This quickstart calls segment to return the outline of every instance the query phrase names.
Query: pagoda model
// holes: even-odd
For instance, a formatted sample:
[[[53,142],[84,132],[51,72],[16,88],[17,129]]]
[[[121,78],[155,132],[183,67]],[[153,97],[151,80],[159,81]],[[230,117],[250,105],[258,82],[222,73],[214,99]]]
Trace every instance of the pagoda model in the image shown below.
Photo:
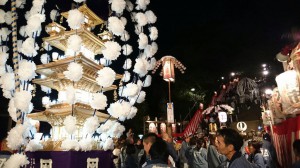
[[[95,35],[90,31],[92,27],[103,24],[103,20],[96,15],[84,4],[78,10],[84,14],[84,22],[79,29],[67,31],[64,27],[55,22],[50,23],[46,28],[47,33],[51,36],[43,38],[43,41],[67,53],[68,48],[67,45],[69,36],[76,35],[81,36],[82,42],[81,49],[85,50],[77,52],[75,56],[69,56],[66,54],[67,57],[62,59],[53,59],[53,62],[42,64],[37,66],[36,73],[41,74],[42,78],[33,80],[33,82],[39,85],[48,87],[58,91],[58,100],[53,102],[47,101],[43,99],[43,103],[47,109],[41,112],[28,114],[28,117],[37,120],[47,122],[52,126],[51,134],[54,141],[64,139],[68,135],[63,128],[65,118],[70,115],[76,117],[76,123],[77,129],[73,135],[78,141],[85,136],[82,132],[83,125],[87,118],[93,116],[97,116],[100,123],[109,120],[115,120],[115,118],[111,117],[107,114],[97,111],[89,105],[89,101],[93,93],[97,93],[101,92],[114,90],[116,93],[117,86],[113,85],[106,87],[99,86],[96,80],[98,71],[105,68],[94,60],[94,55],[101,54],[101,51],[104,46],[104,41]],[[67,78],[64,72],[68,71],[68,68],[71,63],[76,63],[82,66],[82,76],[79,80],[75,82]],[[72,105],[66,102],[66,90],[71,86],[75,91],[75,101]],[[121,79],[123,75],[116,74],[115,80]],[[64,12],[61,16],[68,17],[68,12]]]

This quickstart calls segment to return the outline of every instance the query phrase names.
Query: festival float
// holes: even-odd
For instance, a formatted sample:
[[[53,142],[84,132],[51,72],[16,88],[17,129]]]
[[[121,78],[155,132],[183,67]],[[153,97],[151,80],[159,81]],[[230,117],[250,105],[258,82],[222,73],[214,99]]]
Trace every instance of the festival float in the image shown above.
[[[150,86],[152,78],[148,72],[154,70],[156,63],[155,54],[158,48],[155,42],[158,36],[157,28],[153,25],[157,19],[154,13],[146,8],[151,1],[138,1],[134,3],[122,0],[113,0],[102,4],[100,10],[108,11],[103,17],[99,16],[89,7],[98,3],[81,0],[75,0],[70,10],[62,11],[59,4],[42,0],[33,0],[32,4],[25,1],[11,1],[11,11],[0,10],[0,21],[4,20],[7,27],[1,28],[1,53],[1,78],[0,82],[4,97],[10,99],[8,111],[16,126],[8,132],[7,145],[15,153],[6,160],[1,160],[4,167],[101,167],[113,167],[111,151],[114,147],[114,141],[122,135],[125,130],[122,122],[135,116],[138,110],[134,105],[145,100],[146,93],[143,89]],[[47,122],[51,125],[50,138],[46,138],[34,128],[33,121]],[[46,95],[38,98],[42,103],[45,109],[38,112],[34,111],[34,105],[31,101],[34,95]],[[25,15],[26,24],[17,28],[17,12],[28,9]],[[0,5],[8,6],[5,1],[1,1]],[[52,98],[52,94],[56,94],[57,99]],[[12,31],[8,28],[12,22]],[[38,88],[45,93],[38,93]],[[131,28],[136,32],[130,33]],[[8,36],[12,35],[11,41]],[[13,47],[7,46],[11,43]]]

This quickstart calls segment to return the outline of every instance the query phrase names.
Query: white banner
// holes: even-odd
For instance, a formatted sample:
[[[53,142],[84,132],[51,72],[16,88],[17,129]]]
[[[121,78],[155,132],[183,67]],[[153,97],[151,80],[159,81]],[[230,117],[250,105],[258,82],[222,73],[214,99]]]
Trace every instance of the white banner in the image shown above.
[[[174,123],[174,110],[173,103],[167,103],[167,122],[170,123]]]

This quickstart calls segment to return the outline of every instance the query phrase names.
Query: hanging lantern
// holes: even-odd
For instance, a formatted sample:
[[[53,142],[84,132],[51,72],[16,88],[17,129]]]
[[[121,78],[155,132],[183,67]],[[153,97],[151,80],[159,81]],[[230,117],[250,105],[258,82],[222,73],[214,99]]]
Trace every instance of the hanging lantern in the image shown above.
[[[163,60],[163,79],[168,82],[168,81],[173,82],[175,82],[174,64],[175,58],[171,56],[164,56],[162,62]]]
[[[220,122],[223,123],[227,122],[227,113],[225,112],[218,112],[218,117]]]
[[[55,22],[53,22],[49,24],[46,26],[46,32],[51,36],[55,36],[59,34],[60,34],[66,30],[64,27],[59,24]]]

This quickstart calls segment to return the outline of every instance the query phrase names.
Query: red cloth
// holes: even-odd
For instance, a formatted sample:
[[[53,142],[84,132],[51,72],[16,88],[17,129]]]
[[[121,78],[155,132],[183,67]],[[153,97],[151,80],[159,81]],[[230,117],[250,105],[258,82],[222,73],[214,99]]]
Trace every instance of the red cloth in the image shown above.
[[[193,117],[187,126],[184,130],[182,134],[185,136],[185,137],[195,133],[199,127],[200,122],[201,124],[202,114],[203,109],[202,111],[202,109],[198,109],[195,113]]]
[[[295,158],[292,147],[294,140],[299,139],[300,139],[300,116],[296,116],[298,117],[290,118],[288,119],[279,124],[273,126],[273,142],[276,149],[276,151],[279,163],[284,167],[291,167],[291,165],[295,160]]]

